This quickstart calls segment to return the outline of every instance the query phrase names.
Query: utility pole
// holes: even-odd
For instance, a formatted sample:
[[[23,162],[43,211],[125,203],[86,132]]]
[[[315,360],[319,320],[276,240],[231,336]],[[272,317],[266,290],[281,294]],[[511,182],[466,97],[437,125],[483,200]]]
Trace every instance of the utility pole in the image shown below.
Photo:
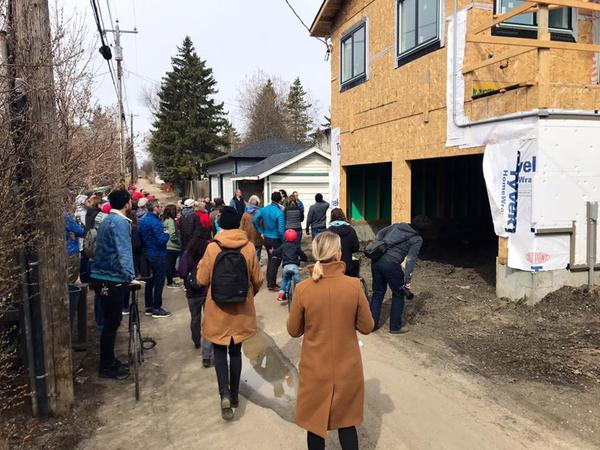
[[[120,159],[121,181],[124,182],[126,170],[125,127],[125,117],[123,101],[123,82],[122,78],[123,72],[122,66],[123,56],[123,50],[121,46],[121,33],[137,34],[138,30],[135,28],[132,30],[121,30],[119,26],[119,22],[118,18],[115,22],[115,29],[108,29],[104,32],[112,32],[115,36],[114,54],[117,65],[117,76],[118,82],[117,90],[119,114],[120,134]]]
[[[134,135],[133,122],[134,114],[130,112],[130,135],[131,155],[130,153],[131,161],[131,184],[135,184],[137,180],[137,163],[135,154],[134,139]]]
[[[9,34],[13,104],[14,143],[19,159],[17,181],[30,215],[23,228],[26,241],[25,251],[21,258],[21,265],[29,269],[24,280],[24,295],[30,299],[33,334],[33,346],[37,348],[35,354],[36,390],[38,412],[43,418],[47,404],[50,413],[61,414],[68,412],[74,399],[73,386],[71,344],[69,321],[64,219],[63,210],[64,189],[60,180],[62,154],[57,129],[50,22],[48,0],[9,0]],[[42,324],[38,333],[36,324]]]

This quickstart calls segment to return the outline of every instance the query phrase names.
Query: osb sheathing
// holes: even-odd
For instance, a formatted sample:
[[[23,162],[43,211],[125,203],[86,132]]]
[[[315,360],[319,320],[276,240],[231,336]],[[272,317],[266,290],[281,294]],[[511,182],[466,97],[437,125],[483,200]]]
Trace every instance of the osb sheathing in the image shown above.
[[[395,20],[395,0],[348,0],[334,21],[332,37],[331,74],[332,102],[331,108],[332,126],[341,128],[342,155],[341,160],[342,166],[383,162],[393,162],[392,220],[407,220],[410,216],[410,160],[482,153],[484,148],[464,150],[446,147],[446,47],[428,54],[396,69],[395,52],[396,27]],[[474,120],[537,108],[600,109],[600,89],[590,85],[593,58],[591,53],[560,50],[550,50],[551,70],[549,76],[548,105],[540,105],[540,90],[536,84],[538,70],[537,49],[509,60],[508,65],[499,63],[479,69],[465,77],[465,114]],[[340,38],[350,27],[367,19],[368,81],[344,92],[340,92]],[[524,87],[471,101],[473,81],[508,83],[531,83],[531,87]],[[484,60],[490,55],[497,56],[516,47],[482,44],[466,44],[465,65]],[[485,8],[484,2],[477,2],[468,12],[468,30],[492,20],[492,12]],[[592,23],[587,13],[580,13],[577,25],[578,43],[592,43]],[[345,172],[342,171],[341,201],[342,207],[346,206]],[[452,15],[452,1],[447,1],[445,7],[446,18]],[[467,6],[471,2],[459,1],[459,8]]]

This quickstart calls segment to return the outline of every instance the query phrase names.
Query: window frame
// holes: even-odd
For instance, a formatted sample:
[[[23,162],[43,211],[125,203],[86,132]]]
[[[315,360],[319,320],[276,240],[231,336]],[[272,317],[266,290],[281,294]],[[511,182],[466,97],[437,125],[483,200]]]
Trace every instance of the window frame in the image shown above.
[[[444,0],[436,0],[437,8],[437,36],[402,53],[401,52],[401,31],[402,33],[401,9],[402,3],[406,0],[395,0],[395,11],[396,33],[395,41],[396,59],[396,68],[397,68],[420,57],[444,47],[445,33],[445,19]],[[418,31],[418,14],[415,15],[415,25]],[[418,13],[418,2],[423,0],[415,0],[417,5],[416,8]]]
[[[342,34],[339,40],[339,69],[340,91],[342,92],[352,88],[368,80],[368,62],[368,19],[364,18],[359,22],[354,25]],[[354,34],[364,27],[365,38],[364,53],[364,72],[353,76],[347,80],[343,81],[344,54],[343,56],[343,43],[349,39],[352,39]],[[352,59],[351,64],[353,70],[354,67],[354,45],[352,45]]]
[[[491,34],[498,36],[517,37],[531,39],[537,39],[537,25],[529,25],[502,22],[491,28]],[[570,17],[570,29],[564,29],[549,27],[549,31],[551,36],[551,40],[559,41],[576,42],[577,38],[577,23],[578,19],[577,10],[573,8],[568,8]],[[494,0],[493,5],[493,13],[498,14],[501,9],[501,0]]]

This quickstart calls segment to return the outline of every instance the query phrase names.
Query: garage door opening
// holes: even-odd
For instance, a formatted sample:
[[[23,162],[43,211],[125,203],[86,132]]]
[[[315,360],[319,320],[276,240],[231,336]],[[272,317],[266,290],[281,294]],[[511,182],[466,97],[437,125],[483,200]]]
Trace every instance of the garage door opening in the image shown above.
[[[391,223],[392,163],[384,163],[382,164],[375,164],[351,166],[345,167],[347,183],[347,214],[354,224],[363,224],[368,225],[372,233]]]
[[[482,155],[415,160],[411,162],[411,217],[425,215],[433,221],[433,227],[425,234],[424,244],[421,254],[421,259],[437,261],[455,266],[476,268],[488,282],[493,284],[495,280],[495,261],[498,243],[493,226],[482,167]]]

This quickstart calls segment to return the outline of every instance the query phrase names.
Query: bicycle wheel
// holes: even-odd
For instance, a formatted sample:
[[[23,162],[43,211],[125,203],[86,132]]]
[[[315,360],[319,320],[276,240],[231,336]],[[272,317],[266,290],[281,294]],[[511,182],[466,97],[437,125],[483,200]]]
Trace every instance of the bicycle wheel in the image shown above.
[[[141,360],[141,344],[139,336],[138,325],[139,324],[135,323],[133,325],[133,371],[135,387],[135,395],[136,401],[139,401],[140,396],[139,379],[139,371]]]
[[[291,309],[291,306],[295,289],[295,282],[293,278],[292,279],[290,282],[290,285],[288,293],[288,302],[287,300],[288,308],[288,313]]]
[[[361,285],[366,297],[370,304],[371,299],[369,295],[369,292],[367,284],[364,278],[363,277],[359,277],[359,278]]]

